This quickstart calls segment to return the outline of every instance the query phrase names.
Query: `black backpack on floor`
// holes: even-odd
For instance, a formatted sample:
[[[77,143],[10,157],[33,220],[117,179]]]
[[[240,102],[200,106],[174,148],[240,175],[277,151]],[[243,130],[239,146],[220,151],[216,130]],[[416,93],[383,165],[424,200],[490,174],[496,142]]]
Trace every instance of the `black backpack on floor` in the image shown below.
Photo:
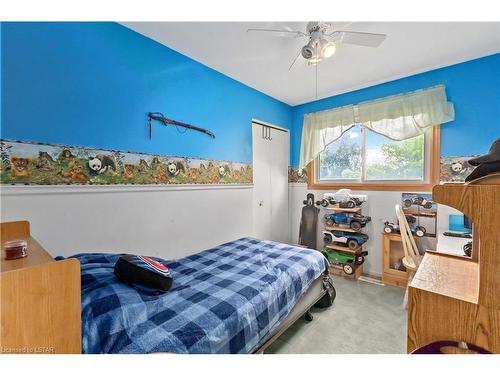
[[[323,280],[323,285],[325,290],[325,294],[321,299],[316,302],[314,306],[320,308],[324,308],[332,306],[336,296],[336,291],[334,286],[333,281],[330,276],[325,276]]]

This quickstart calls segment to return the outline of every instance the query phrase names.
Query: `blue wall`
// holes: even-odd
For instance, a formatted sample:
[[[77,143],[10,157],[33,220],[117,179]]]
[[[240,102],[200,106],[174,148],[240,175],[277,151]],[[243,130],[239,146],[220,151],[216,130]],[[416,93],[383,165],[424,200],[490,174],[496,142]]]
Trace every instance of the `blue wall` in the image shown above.
[[[446,85],[447,98],[455,104],[455,121],[443,124],[441,130],[441,156],[460,156],[480,154],[487,152],[491,144],[495,139],[500,137],[500,54],[494,55],[454,65],[355,91],[292,107],[291,155],[291,162],[293,166],[297,166],[299,161],[300,143],[304,114],[345,105],[428,87],[439,84]]]
[[[480,154],[486,152],[492,141],[500,136],[500,54],[466,62],[294,107],[289,106],[226,76],[116,23],[2,23],[0,28],[1,48],[1,138],[23,140],[101,148],[251,162],[251,118],[257,118],[291,129],[291,164],[298,164],[303,117],[305,113],[341,106],[440,84],[446,84],[448,97],[455,104],[456,120],[442,126],[441,153],[445,156]],[[216,140],[199,133],[179,134],[175,128],[154,124],[152,141],[148,140],[146,114],[150,111],[161,111],[168,117],[210,129],[216,133]]]
[[[291,107],[226,76],[116,23],[3,23],[1,33],[1,98],[2,102],[1,123],[1,137],[5,139],[24,140],[101,148],[251,162],[251,119],[256,118],[289,128],[291,124]],[[148,140],[147,115],[148,111],[161,111],[168,117],[210,129],[217,135],[215,141],[200,133],[179,134],[174,127],[165,128],[156,123],[153,129],[153,140]]]

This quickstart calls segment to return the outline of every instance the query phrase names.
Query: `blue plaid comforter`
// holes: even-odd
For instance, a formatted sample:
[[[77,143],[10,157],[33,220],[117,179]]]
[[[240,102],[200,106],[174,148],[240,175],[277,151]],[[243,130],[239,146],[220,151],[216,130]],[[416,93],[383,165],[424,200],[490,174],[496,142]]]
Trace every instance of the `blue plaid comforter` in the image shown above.
[[[168,266],[174,279],[172,287],[167,293],[159,295],[144,294],[118,280],[113,273],[113,267],[120,254],[93,253],[74,255],[81,262],[82,284],[82,344],[84,353],[140,353],[163,352],[186,353],[250,353],[267,339],[276,327],[282,322],[311,283],[323,273],[329,264],[320,252],[269,241],[262,241],[250,238],[243,238],[184,258],[172,261],[163,261],[155,258]]]

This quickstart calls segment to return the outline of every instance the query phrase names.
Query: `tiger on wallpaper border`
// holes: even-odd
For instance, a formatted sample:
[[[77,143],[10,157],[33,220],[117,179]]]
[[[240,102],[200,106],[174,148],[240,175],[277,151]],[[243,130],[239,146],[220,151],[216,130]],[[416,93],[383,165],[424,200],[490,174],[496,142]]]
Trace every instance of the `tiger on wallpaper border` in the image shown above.
[[[133,164],[124,164],[124,170],[123,168],[124,176],[127,179],[131,179],[135,177],[135,170],[136,166]]]
[[[49,171],[55,169],[58,163],[46,152],[44,151],[39,151],[39,155],[36,163],[36,167],[38,170],[45,171]]]
[[[218,169],[212,161],[211,160],[208,164],[207,170],[208,174],[208,182],[211,183],[217,183],[219,182],[221,177]]]
[[[232,171],[234,172],[232,174],[234,179],[239,181],[243,176],[243,172],[242,170],[243,168],[239,169],[241,170],[236,169]]]
[[[148,164],[146,160],[142,159],[140,159],[139,163],[138,172],[141,173],[146,173],[151,171],[151,167]]]
[[[190,179],[194,181],[196,181],[200,178],[201,174],[200,170],[199,168],[191,167],[190,169],[189,167],[189,172],[188,174]]]
[[[72,160],[69,164],[70,170],[62,175],[62,176],[71,181],[84,183],[88,181],[88,178],[85,172],[84,166],[77,160]]]
[[[161,165],[161,161],[160,161],[159,157],[155,156],[154,158],[153,156],[151,163],[151,167],[155,168],[160,165]]]
[[[27,158],[11,157],[11,166],[12,164],[11,173],[12,177],[27,177],[31,175],[31,173],[28,167],[29,165],[29,159]]]
[[[165,166],[161,165],[159,165],[154,175],[153,176],[154,181],[156,184],[163,183],[167,183],[169,182],[169,178],[167,174],[167,172]]]

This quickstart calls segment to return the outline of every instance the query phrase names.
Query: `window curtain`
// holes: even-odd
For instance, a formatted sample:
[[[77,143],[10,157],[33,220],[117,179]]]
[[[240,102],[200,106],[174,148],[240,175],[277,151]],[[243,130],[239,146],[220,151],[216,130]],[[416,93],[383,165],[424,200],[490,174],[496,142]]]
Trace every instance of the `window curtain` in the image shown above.
[[[373,101],[358,104],[359,118],[359,123],[363,126],[375,132],[394,140],[403,140],[412,138],[425,132],[427,128],[454,120],[454,108],[452,103],[447,101],[445,87],[441,85],[433,88],[417,91],[410,93],[393,96]]]
[[[318,112],[305,114],[302,132],[299,167],[303,168],[326,148],[327,145],[341,137],[342,134],[354,126],[355,122],[354,109],[354,105],[349,105],[344,107]]]
[[[328,144],[338,139],[345,132],[357,123],[375,132],[395,140],[402,140],[411,138],[424,133],[430,126],[439,125],[454,120],[454,108],[452,103],[447,101],[444,85],[439,86],[361,103],[357,105],[351,105],[335,109],[305,114],[302,132],[299,167],[303,168],[323,151]]]

